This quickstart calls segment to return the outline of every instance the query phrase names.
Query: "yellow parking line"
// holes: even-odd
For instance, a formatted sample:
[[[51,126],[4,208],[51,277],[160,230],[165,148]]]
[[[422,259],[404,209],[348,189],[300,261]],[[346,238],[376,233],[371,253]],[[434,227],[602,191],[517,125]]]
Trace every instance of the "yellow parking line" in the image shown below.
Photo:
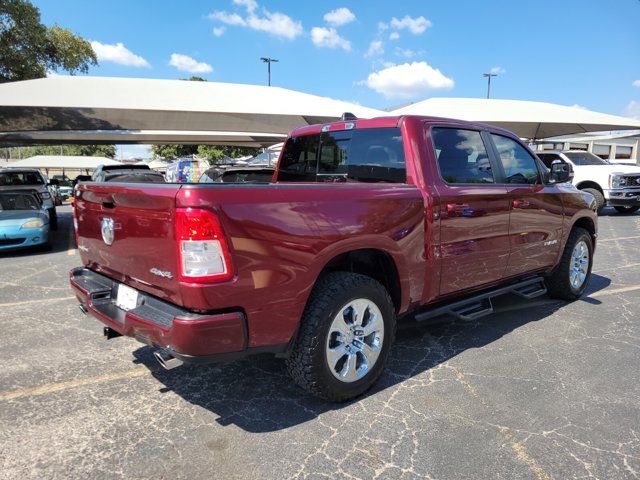
[[[598,239],[598,243],[607,242],[617,241],[635,239],[640,239],[640,236],[632,236],[628,237],[611,238],[603,239]]]
[[[93,377],[63,382],[53,383],[37,387],[19,389],[0,393],[0,400],[7,400],[62,391],[67,389],[90,385],[98,384],[120,379],[140,377],[150,373],[149,369],[145,367],[140,367],[135,369],[124,371]]]
[[[631,285],[633,286],[622,287],[617,289],[605,290],[588,295],[588,297],[597,297],[611,295],[619,293],[623,293],[633,291],[640,290],[640,285]]]
[[[0,304],[0,308],[32,304],[39,303],[50,303],[67,300],[75,299],[75,296],[69,296],[65,297],[49,298],[42,299],[25,301]]]

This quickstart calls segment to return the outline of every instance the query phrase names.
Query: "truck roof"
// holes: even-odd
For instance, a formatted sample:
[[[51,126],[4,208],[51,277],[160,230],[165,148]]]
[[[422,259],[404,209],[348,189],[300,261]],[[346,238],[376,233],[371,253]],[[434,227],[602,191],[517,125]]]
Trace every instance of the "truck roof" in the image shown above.
[[[293,130],[290,135],[292,137],[317,134],[323,131],[329,131],[344,130],[346,124],[353,124],[355,129],[380,128],[389,128],[399,126],[403,120],[417,121],[429,123],[446,124],[465,127],[473,129],[480,129],[492,131],[499,133],[503,133],[518,137],[514,133],[508,130],[488,124],[443,117],[411,115],[395,115],[366,119],[340,120],[333,122],[321,124],[317,124],[301,127]]]

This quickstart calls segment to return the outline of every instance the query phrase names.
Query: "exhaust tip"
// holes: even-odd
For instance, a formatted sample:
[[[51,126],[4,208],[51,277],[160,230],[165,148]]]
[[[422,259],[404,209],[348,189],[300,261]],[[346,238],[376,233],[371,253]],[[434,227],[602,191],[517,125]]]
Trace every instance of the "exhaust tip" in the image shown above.
[[[156,359],[164,369],[169,370],[180,366],[184,363],[175,357],[165,350],[156,350],[153,354]]]
[[[85,315],[89,314],[88,313],[88,309],[85,304],[81,303],[78,305],[81,312]]]

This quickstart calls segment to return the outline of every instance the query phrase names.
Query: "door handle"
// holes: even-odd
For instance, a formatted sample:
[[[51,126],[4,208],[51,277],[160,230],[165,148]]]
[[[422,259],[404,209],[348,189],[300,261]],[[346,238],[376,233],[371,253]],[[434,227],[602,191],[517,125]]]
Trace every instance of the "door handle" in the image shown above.
[[[530,206],[531,205],[529,201],[522,199],[515,199],[517,200],[513,200],[512,204],[514,208],[526,208]]]
[[[470,208],[468,204],[447,204],[447,213],[452,213],[461,212]]]

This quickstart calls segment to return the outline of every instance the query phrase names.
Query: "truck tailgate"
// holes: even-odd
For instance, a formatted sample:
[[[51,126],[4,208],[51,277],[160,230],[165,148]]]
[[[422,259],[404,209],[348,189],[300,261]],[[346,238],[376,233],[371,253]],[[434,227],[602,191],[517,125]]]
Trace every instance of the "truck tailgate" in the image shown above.
[[[169,300],[177,304],[181,303],[179,283],[174,277],[177,271],[177,254],[174,230],[175,198],[181,186],[174,184],[88,184],[79,184],[75,205],[78,224],[78,246],[83,264],[93,270],[156,296]]]

